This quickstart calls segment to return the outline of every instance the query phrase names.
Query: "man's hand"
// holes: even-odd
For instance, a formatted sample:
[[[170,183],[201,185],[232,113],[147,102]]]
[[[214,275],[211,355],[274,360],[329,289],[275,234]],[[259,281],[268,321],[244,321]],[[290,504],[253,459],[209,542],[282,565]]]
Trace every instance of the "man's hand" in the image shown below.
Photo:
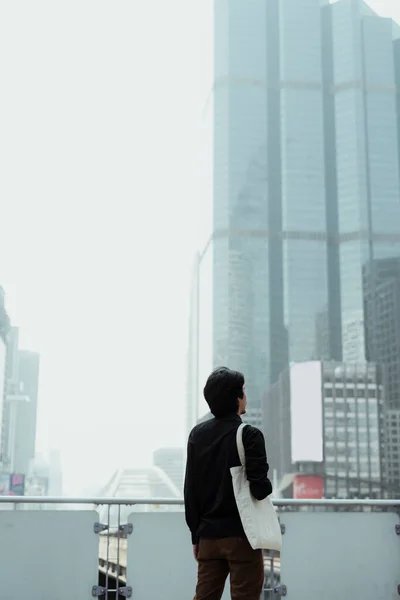
[[[195,544],[194,546],[193,544],[193,554],[196,561],[198,561],[199,544]]]

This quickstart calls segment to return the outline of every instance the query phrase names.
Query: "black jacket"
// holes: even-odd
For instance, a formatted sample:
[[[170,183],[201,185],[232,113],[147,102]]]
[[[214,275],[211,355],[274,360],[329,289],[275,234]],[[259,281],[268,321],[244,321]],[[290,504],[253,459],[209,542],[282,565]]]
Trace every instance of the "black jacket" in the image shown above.
[[[233,415],[226,418],[213,418],[196,426],[190,434],[188,443],[186,473],[184,490],[186,521],[191,532],[193,544],[197,544],[200,538],[213,539],[242,536],[244,533],[234,497],[230,467],[240,465],[236,442],[236,432],[242,421],[239,416]],[[264,437],[261,431],[247,424],[243,431],[243,441],[246,458],[246,470],[252,495],[258,500],[262,500],[272,493],[272,486],[268,476],[269,467],[266,454]]]

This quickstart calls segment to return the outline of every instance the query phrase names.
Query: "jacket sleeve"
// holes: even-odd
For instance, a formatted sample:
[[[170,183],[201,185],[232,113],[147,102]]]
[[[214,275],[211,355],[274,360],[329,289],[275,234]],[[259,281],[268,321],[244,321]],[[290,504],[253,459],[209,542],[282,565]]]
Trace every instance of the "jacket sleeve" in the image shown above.
[[[269,467],[267,459],[264,436],[260,430],[250,426],[246,426],[243,431],[243,442],[245,450],[247,478],[250,484],[250,490],[254,498],[258,500],[263,500],[272,493],[272,484],[268,477]]]
[[[195,471],[195,467],[194,460],[195,456],[194,449],[194,433],[192,432],[189,437],[187,449],[187,458],[185,479],[184,486],[184,498],[186,522],[191,532],[192,540],[193,545],[198,544],[199,540],[197,534],[199,523],[199,512],[196,500]]]

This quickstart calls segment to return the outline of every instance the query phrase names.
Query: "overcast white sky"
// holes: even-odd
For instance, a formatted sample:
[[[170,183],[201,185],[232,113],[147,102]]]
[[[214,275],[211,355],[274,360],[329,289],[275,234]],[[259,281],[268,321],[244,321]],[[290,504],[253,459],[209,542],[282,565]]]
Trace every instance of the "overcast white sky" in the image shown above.
[[[367,0],[368,4],[381,15],[393,18],[400,23],[400,3],[396,0]]]
[[[102,484],[115,467],[149,461],[153,447],[183,443],[183,417],[189,277],[194,252],[209,233],[210,201],[209,183],[202,183],[207,159],[202,111],[212,84],[212,25],[210,0],[77,1],[2,2],[0,12],[0,195],[1,199],[0,280],[8,295],[8,308],[14,324],[21,326],[22,345],[42,354],[38,443],[39,448],[61,447],[68,493],[97,479]]]
[[[79,493],[84,486],[98,482],[100,488],[116,466],[149,462],[154,447],[182,444],[189,280],[193,254],[210,233],[211,197],[211,121],[203,118],[203,109],[212,86],[212,0],[120,0],[113,2],[94,0],[4,2],[0,6],[0,220],[0,281],[8,295],[8,308],[14,324],[20,326],[22,346],[42,353],[38,442],[39,450],[54,447],[62,449],[67,493]],[[396,1],[377,0],[370,4],[385,13],[400,12]]]

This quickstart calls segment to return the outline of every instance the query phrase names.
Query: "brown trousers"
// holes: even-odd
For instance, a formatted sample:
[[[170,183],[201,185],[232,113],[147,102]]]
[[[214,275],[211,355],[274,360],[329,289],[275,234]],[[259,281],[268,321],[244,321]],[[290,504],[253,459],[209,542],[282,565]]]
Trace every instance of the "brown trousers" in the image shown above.
[[[264,568],[262,551],[252,549],[246,538],[242,537],[229,538],[212,540],[204,539],[200,540],[198,556],[198,579],[195,600],[220,600],[222,595],[227,577],[230,575],[231,600],[260,600],[264,581]]]

